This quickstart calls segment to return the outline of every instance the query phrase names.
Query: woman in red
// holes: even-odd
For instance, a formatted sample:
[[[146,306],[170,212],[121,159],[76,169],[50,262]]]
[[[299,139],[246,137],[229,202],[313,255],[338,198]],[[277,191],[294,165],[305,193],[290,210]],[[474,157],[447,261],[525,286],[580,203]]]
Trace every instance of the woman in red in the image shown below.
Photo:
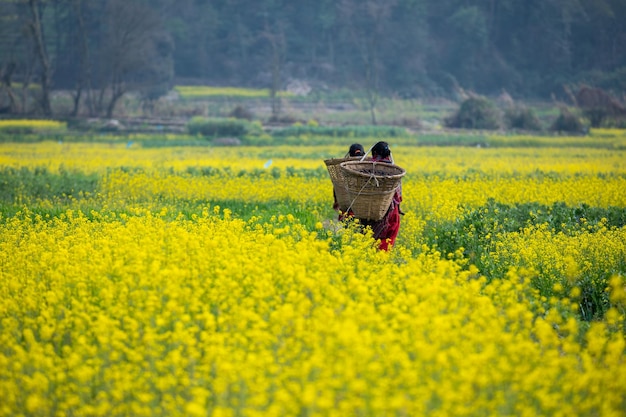
[[[404,214],[400,209],[400,204],[402,201],[402,193],[401,188],[397,188],[389,208],[383,218],[377,221],[360,221],[365,226],[370,226],[373,232],[374,239],[380,240],[379,249],[387,251],[394,245],[400,226],[400,215]],[[375,144],[371,150],[372,156],[372,160],[378,162],[394,163],[387,142],[381,141]]]

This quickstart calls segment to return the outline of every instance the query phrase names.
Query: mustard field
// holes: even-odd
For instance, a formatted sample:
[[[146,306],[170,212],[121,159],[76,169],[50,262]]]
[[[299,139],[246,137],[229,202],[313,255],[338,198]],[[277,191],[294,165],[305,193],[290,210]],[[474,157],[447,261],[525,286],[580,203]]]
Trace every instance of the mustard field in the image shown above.
[[[626,150],[583,147],[420,147],[390,142],[395,162],[408,171],[402,182],[404,216],[396,244],[390,252],[378,251],[370,233],[338,222],[324,159],[342,157],[351,141],[331,146],[218,147],[208,146],[144,146],[137,141],[102,143],[43,141],[36,143],[0,143],[0,416],[597,416],[624,416],[626,405]]]
[[[53,131],[66,131],[67,123],[54,120],[40,120],[18,119],[2,119],[0,122],[0,132],[12,131],[16,132]]]
[[[270,92],[269,89],[253,89],[249,88],[227,87],[195,86],[177,86],[173,88],[179,95],[182,99],[199,99],[211,97],[240,98],[266,98],[270,96]],[[289,96],[290,94],[284,91],[277,92],[279,96]]]

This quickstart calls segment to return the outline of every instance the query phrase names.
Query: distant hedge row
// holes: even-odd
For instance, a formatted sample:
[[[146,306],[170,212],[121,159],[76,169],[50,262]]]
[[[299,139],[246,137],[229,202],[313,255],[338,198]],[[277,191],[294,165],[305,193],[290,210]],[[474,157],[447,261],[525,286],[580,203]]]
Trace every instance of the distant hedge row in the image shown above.
[[[272,136],[280,138],[310,136],[347,138],[370,138],[374,137],[387,138],[405,137],[409,135],[405,128],[392,126],[347,126],[333,127],[313,125],[295,125],[271,131]],[[260,122],[234,118],[217,118],[193,117],[187,125],[188,132],[192,135],[200,135],[211,138],[222,137],[240,137],[259,135],[263,133],[263,128]]]
[[[302,136],[306,135],[311,136],[346,137],[365,138],[377,137],[384,138],[404,137],[408,135],[406,128],[391,126],[341,126],[337,127],[305,125],[296,125],[285,128],[278,129],[271,134],[278,137],[295,136]]]
[[[193,117],[187,125],[188,132],[193,135],[200,135],[208,137],[239,137],[258,134],[261,134],[263,130],[260,122],[252,122],[244,119],[226,118],[215,118]]]

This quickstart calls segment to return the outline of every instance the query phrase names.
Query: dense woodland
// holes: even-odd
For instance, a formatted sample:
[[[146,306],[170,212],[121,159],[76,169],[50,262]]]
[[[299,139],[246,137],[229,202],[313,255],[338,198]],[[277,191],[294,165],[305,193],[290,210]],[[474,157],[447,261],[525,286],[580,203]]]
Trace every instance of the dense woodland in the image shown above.
[[[515,97],[546,98],[565,94],[568,88],[584,83],[606,89],[620,97],[626,89],[626,0],[167,0],[0,0],[0,68],[2,94],[10,111],[19,106],[20,91],[31,85],[41,86],[41,113],[51,113],[49,96],[55,89],[71,91],[77,108],[87,105],[92,114],[110,114],[119,98],[128,91],[138,91],[147,98],[160,96],[176,84],[203,84],[270,88],[276,92],[297,79],[316,89],[353,89],[367,92],[372,100],[379,95],[406,97],[447,97],[469,90],[482,94],[499,94],[503,89]]]

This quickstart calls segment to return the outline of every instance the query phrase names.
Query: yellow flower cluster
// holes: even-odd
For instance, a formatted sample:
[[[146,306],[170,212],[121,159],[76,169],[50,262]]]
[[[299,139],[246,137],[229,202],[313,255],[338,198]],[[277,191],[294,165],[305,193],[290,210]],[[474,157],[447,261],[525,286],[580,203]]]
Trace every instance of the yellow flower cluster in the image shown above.
[[[592,227],[570,234],[550,230],[545,224],[527,227],[520,232],[501,234],[495,237],[495,249],[485,256],[485,261],[494,265],[503,270],[511,266],[521,266],[534,273],[534,279],[542,281],[534,283],[536,287],[552,287],[552,292],[560,295],[564,291],[570,291],[566,295],[579,304],[583,314],[591,316],[593,312],[585,310],[591,307],[583,300],[595,294],[581,294],[581,286],[586,292],[597,286],[601,286],[599,281],[616,274],[626,258],[626,228],[609,228],[602,224]],[[616,296],[613,308],[621,311],[620,315],[626,313],[626,305],[620,297]]]
[[[497,237],[497,249],[502,248],[507,253],[514,256],[512,264],[540,268],[545,272],[553,271],[556,275],[572,278],[580,274],[586,274],[592,269],[610,271],[626,258],[626,229],[622,228],[609,229],[601,225],[568,235],[561,232],[557,233],[548,229],[546,225],[530,226],[519,232],[508,233]],[[495,264],[504,261],[503,254],[497,252],[489,254]],[[583,254],[590,257],[585,264],[578,263]]]
[[[600,225],[568,237],[540,225],[496,238],[491,262],[509,266],[501,278],[488,282],[474,266],[464,264],[463,247],[446,259],[419,240],[429,220],[454,220],[463,207],[481,207],[489,198],[508,205],[522,202],[584,204],[596,207],[626,207],[626,156],[624,151],[562,148],[494,149],[394,147],[394,158],[408,172],[403,181],[403,219],[398,243],[391,253],[377,251],[370,237],[346,228],[335,231],[324,226],[332,214],[332,187],[322,160],[345,153],[344,147],[143,148],[134,144],[43,143],[33,144],[0,144],[0,169],[43,169],[72,178],[72,172],[98,175],[96,191],[52,200],[22,193],[12,202],[26,207],[17,215],[0,214],[0,415],[180,416],[405,415],[417,416],[538,415],[621,416],[626,408],[626,283],[622,275],[611,275],[605,294],[612,306],[603,322],[581,323],[574,312],[581,295],[574,292],[561,298],[539,299],[533,283],[539,269],[552,268],[554,276],[576,277],[593,270],[611,270],[622,264],[626,251],[625,231]],[[304,207],[328,207],[311,231],[289,213],[245,221],[210,202],[233,199],[253,204],[293,201]],[[186,201],[201,209],[195,214],[180,214]],[[59,209],[59,216],[33,214],[41,209]],[[566,290],[564,283],[550,281],[555,293]]]
[[[323,203],[327,200],[332,205],[332,188],[328,186],[329,179],[314,179],[302,177],[291,177],[287,179],[278,180],[270,175],[234,177],[223,172],[218,172],[213,175],[206,176],[180,175],[169,175],[163,171],[150,174],[116,171],[109,174],[104,178],[101,189],[107,201],[122,203],[132,201],[140,202],[151,201],[156,197],[165,201],[186,200],[232,200],[265,202],[281,200],[293,200],[304,203]]]
[[[173,89],[183,98],[192,98],[215,97],[254,98],[265,98],[269,97],[269,89],[254,89],[231,87],[192,86],[177,86]],[[286,92],[279,92],[279,95],[288,95]]]
[[[407,180],[403,185],[403,192],[406,196],[407,205],[416,204],[413,208],[426,218],[452,220],[461,213],[461,207],[478,207],[483,205],[490,199],[509,205],[527,202],[534,202],[546,205],[562,202],[569,206],[585,203],[593,207],[626,206],[626,176],[617,176],[606,178],[594,176],[514,177],[502,178],[477,175],[470,175],[464,179],[431,177],[413,182]]]
[[[443,177],[462,177],[473,174],[481,174],[497,177],[556,174],[561,175],[582,175],[615,174],[622,175],[626,173],[626,152],[622,150],[592,149],[572,147],[546,148],[529,147],[525,148],[418,147],[401,146],[392,148],[395,161],[410,173],[428,175],[436,174]]]
[[[94,221],[72,210],[50,220],[26,212],[5,220],[0,227],[0,397],[0,415],[253,415],[588,415],[621,415],[626,393],[626,367],[623,335],[610,332],[605,324],[594,323],[581,344],[577,321],[552,311],[537,319],[521,294],[528,289],[519,273],[488,286],[474,268],[462,273],[458,265],[429,254],[410,258],[400,249],[396,255],[378,252],[358,233],[342,251],[330,251],[327,240],[303,229],[289,216],[274,219],[274,226],[262,227],[230,218],[229,213],[208,207],[200,217],[170,221],[149,211],[126,215],[93,213]]]
[[[44,165],[56,168],[61,165],[87,172],[102,172],[113,167],[134,167],[182,170],[191,167],[230,167],[234,170],[262,168],[271,160],[270,168],[319,168],[325,170],[323,160],[345,155],[347,147],[288,146],[272,147],[183,147],[141,148],[141,142],[147,138],[129,136],[130,146],[127,142],[111,144],[92,143],[48,142],[28,144],[0,143],[0,165],[35,167]],[[626,175],[626,150],[614,150],[570,148],[493,148],[392,146],[395,162],[407,170],[407,176],[428,177],[432,176],[461,178],[480,174],[500,178],[519,176],[563,175],[568,176],[593,175]]]
[[[28,128],[35,130],[65,130],[67,126],[66,122],[54,121],[56,120],[14,119],[7,119],[3,120],[0,120],[0,131],[5,129]]]
[[[626,129],[604,128],[594,128],[590,130],[590,136],[598,138],[619,138],[626,139]]]
[[[179,172],[192,168],[229,168],[231,173],[247,170],[258,169],[267,170],[291,167],[311,169],[325,169],[323,163],[324,153],[311,147],[302,149],[296,147],[276,148],[252,147],[184,147],[142,148],[140,139],[135,144],[132,135],[128,142],[106,144],[78,142],[45,142],[33,144],[0,143],[0,166],[37,168],[43,166],[57,173],[60,167],[87,173],[105,173],[114,168],[140,168],[145,171],[163,170]],[[308,158],[306,153],[312,153]]]
[[[228,198],[264,202],[287,198],[304,204],[327,201],[331,206],[332,186],[325,171],[323,159],[343,152],[338,148],[320,149],[315,147],[155,148],[128,147],[124,144],[48,143],[40,144],[0,144],[0,165],[14,167],[45,167],[55,173],[59,168],[102,174],[102,194],[132,201],[165,197],[208,200]],[[403,181],[406,211],[415,211],[423,218],[451,220],[460,214],[460,206],[479,207],[490,199],[506,204],[533,202],[549,205],[555,202],[563,202],[572,206],[582,203],[602,207],[626,205],[626,152],[589,149],[498,149],[401,147],[396,153],[396,162],[408,171]],[[317,171],[322,174],[313,177],[283,175],[278,180],[271,175],[275,169],[282,174],[291,168]],[[192,175],[187,171],[209,169],[210,175]],[[140,174],[131,170],[119,171],[113,168],[140,168]],[[257,169],[255,175],[237,175]]]

